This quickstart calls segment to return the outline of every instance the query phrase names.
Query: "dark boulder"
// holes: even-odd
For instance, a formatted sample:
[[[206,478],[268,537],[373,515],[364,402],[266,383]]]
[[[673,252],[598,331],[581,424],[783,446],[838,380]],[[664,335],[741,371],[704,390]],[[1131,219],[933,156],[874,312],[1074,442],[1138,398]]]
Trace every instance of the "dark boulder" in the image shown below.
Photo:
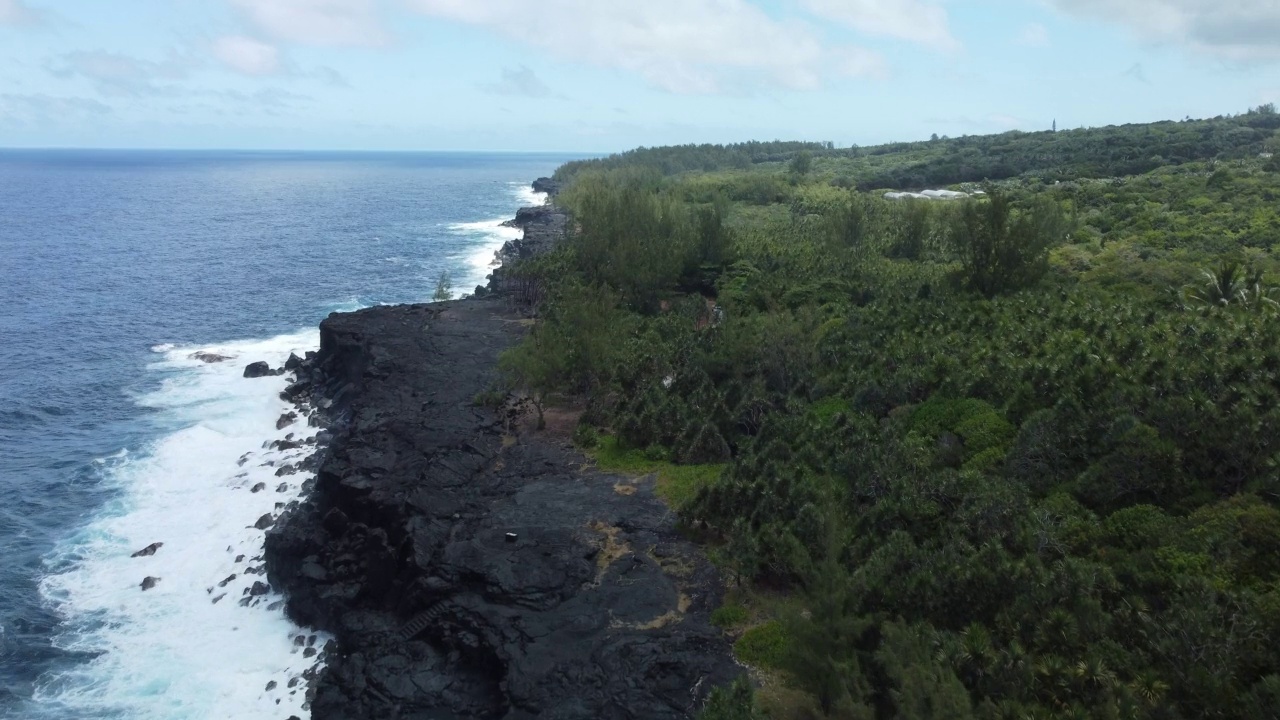
[[[263,361],[257,361],[245,367],[244,374],[244,378],[258,378],[272,376],[275,374],[272,370],[267,362]]]
[[[143,549],[133,553],[130,557],[134,558],[153,556],[163,545],[163,542],[156,542],[149,545]]]
[[[260,530],[265,530],[274,525],[274,520],[271,514],[267,513],[260,517],[254,525],[253,527]]]
[[[289,412],[281,415],[276,424],[277,430],[281,430],[297,421],[298,416],[296,412]]]
[[[311,383],[306,381],[298,381],[288,386],[285,390],[281,392],[280,397],[287,402],[296,402],[309,392],[311,387]]]
[[[232,359],[232,357],[204,351],[200,351],[192,354],[189,358],[198,360],[207,364],[212,364],[226,361]]]
[[[333,507],[324,515],[322,523],[324,529],[332,535],[337,536],[344,534],[349,526],[350,522],[345,513],[337,507]]]
[[[144,592],[153,588],[157,585],[161,578],[147,576],[141,583],[141,590]]]

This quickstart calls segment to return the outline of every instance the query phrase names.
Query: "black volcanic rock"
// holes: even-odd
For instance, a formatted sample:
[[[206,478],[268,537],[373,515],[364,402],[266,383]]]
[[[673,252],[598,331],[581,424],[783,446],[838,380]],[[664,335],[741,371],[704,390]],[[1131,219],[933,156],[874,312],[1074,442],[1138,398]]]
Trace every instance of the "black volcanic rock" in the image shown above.
[[[328,398],[333,439],[321,463],[313,493],[285,513],[267,535],[266,556],[270,585],[285,592],[292,619],[331,632],[337,640],[313,686],[312,717],[324,720],[367,718],[685,718],[694,715],[710,689],[738,675],[727,642],[707,620],[721,593],[717,572],[694,547],[675,534],[672,515],[643,480],[631,496],[614,491],[621,478],[582,469],[585,459],[562,440],[508,435],[492,410],[472,404],[475,396],[489,387],[498,354],[519,340],[523,327],[501,299],[474,299],[419,306],[381,307],[330,316],[321,326],[322,349],[315,362],[324,377],[314,396]]]
[[[519,208],[514,219],[505,224],[509,226],[523,228],[538,224],[549,224],[554,221],[554,216],[557,211],[554,206],[547,205],[532,207]]]
[[[557,181],[547,177],[541,177],[532,182],[532,188],[535,192],[546,193],[554,197],[560,190],[560,185]]]
[[[257,378],[266,377],[274,375],[274,372],[266,361],[253,362],[244,369],[244,378]]]
[[[153,556],[165,544],[162,542],[155,542],[140,550],[131,554],[131,558],[135,558]]]
[[[562,210],[552,203],[538,207],[522,208],[517,212],[516,219],[508,224],[524,229],[522,238],[508,241],[496,254],[496,259],[500,264],[491,275],[488,291],[502,295],[518,291],[518,284],[510,275],[510,263],[517,260],[530,258],[549,251],[565,237],[568,217]]]

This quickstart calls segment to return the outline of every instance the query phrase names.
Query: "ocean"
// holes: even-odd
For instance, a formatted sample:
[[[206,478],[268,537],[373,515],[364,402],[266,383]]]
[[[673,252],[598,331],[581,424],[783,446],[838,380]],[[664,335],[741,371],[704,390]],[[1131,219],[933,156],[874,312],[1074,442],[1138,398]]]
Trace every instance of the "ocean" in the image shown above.
[[[0,505],[0,718],[170,720],[307,717],[300,678],[317,660],[305,647],[324,643],[290,624],[273,593],[246,607],[240,602],[261,577],[244,571],[259,564],[264,532],[253,527],[259,517],[298,497],[306,474],[276,474],[302,450],[272,450],[271,441],[313,434],[304,421],[276,429],[288,407],[278,396],[287,378],[244,379],[243,366],[262,359],[275,366],[318,345],[317,323],[329,313],[372,305],[430,300],[440,271],[450,272],[456,297],[485,282],[495,250],[519,232],[501,225],[520,206],[541,202],[528,183],[572,158],[552,155],[0,150]],[[208,364],[194,355],[200,351],[229,359]],[[153,543],[164,543],[152,556],[131,557]],[[143,592],[144,578],[159,579]]]

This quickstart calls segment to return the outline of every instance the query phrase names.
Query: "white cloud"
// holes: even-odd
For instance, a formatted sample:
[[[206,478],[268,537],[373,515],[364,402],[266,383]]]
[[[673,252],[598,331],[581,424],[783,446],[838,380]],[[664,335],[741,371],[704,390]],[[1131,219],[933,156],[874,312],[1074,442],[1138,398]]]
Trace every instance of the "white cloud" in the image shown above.
[[[1275,0],[1050,0],[1053,5],[1065,11],[1085,16],[1095,17],[1129,26],[1142,37],[1148,40],[1181,44],[1226,60],[1244,62],[1280,60],[1280,3]]]
[[[799,0],[800,6],[816,16],[842,24],[866,34],[881,35],[918,43],[937,50],[954,51],[961,47],[951,33],[946,10],[934,0]]]
[[[987,119],[991,125],[1007,130],[1016,129],[1024,126],[1027,124],[1025,120],[1016,116],[998,113],[989,115]]]
[[[312,97],[277,88],[267,87],[251,92],[244,92],[231,90],[209,93],[209,97],[219,100],[229,112],[239,115],[261,114],[277,116],[294,114],[303,105],[313,102]]]
[[[343,74],[331,67],[325,66],[320,66],[308,74],[308,76],[324,84],[332,87],[345,88],[351,87],[350,83]]]
[[[0,0],[0,25],[21,25],[38,23],[44,19],[43,13],[30,7],[22,0]]]
[[[1050,43],[1050,37],[1047,28],[1043,25],[1039,23],[1031,23],[1023,27],[1016,39],[1016,43],[1023,46],[1037,48],[1049,47]]]
[[[282,68],[279,49],[275,46],[244,36],[230,35],[219,37],[213,41],[211,49],[214,56],[228,67],[242,74],[253,76],[276,75]]]
[[[105,95],[135,97],[172,94],[179,91],[171,82],[187,77],[191,66],[190,61],[173,53],[163,61],[157,62],[105,51],[70,52],[49,62],[46,67],[55,76],[66,78],[79,77],[92,83],[98,91]]]
[[[1121,76],[1127,77],[1143,84],[1151,84],[1147,77],[1145,69],[1142,63],[1133,63]]]
[[[532,69],[524,66],[516,68],[503,68],[500,80],[483,88],[489,92],[500,95],[517,96],[532,98],[547,98],[556,95],[537,75]]]
[[[714,93],[767,84],[794,89],[811,89],[819,86],[825,75],[834,73],[861,75],[875,74],[883,68],[880,58],[868,50],[853,48],[828,48],[811,25],[792,20],[776,20],[748,0],[646,0],[642,2],[604,2],[600,0],[542,0],[534,4],[525,0],[405,0],[412,7],[429,16],[486,28],[503,36],[537,47],[561,58],[636,73],[653,85],[676,93]]]
[[[1,94],[0,99],[0,125],[12,125],[46,127],[50,125],[73,124],[112,113],[111,108],[99,101],[89,98],[67,97],[57,97],[41,94],[24,95],[14,94]]]
[[[376,46],[388,43],[389,35],[379,21],[376,0],[229,0],[256,29],[276,39],[310,45],[333,46]]]

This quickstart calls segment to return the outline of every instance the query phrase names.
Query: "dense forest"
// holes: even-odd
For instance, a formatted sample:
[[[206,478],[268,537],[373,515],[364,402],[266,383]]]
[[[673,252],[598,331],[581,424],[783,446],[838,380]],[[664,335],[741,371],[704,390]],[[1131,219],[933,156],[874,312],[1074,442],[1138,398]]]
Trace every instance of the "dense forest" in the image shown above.
[[[648,149],[562,167],[559,203],[572,214],[571,231],[557,250],[519,264],[512,272],[539,286],[536,324],[524,343],[502,359],[505,382],[537,403],[583,409],[575,440],[604,466],[657,473],[660,491],[724,571],[730,591],[714,618],[732,639],[751,680],[715,692],[703,718],[1265,718],[1280,713],[1280,295],[1276,251],[1280,246],[1280,115],[1269,105],[1244,114],[1199,121],[949,139],[849,149],[822,143],[764,143]],[[884,191],[948,188],[974,194],[962,200],[886,200]]]

